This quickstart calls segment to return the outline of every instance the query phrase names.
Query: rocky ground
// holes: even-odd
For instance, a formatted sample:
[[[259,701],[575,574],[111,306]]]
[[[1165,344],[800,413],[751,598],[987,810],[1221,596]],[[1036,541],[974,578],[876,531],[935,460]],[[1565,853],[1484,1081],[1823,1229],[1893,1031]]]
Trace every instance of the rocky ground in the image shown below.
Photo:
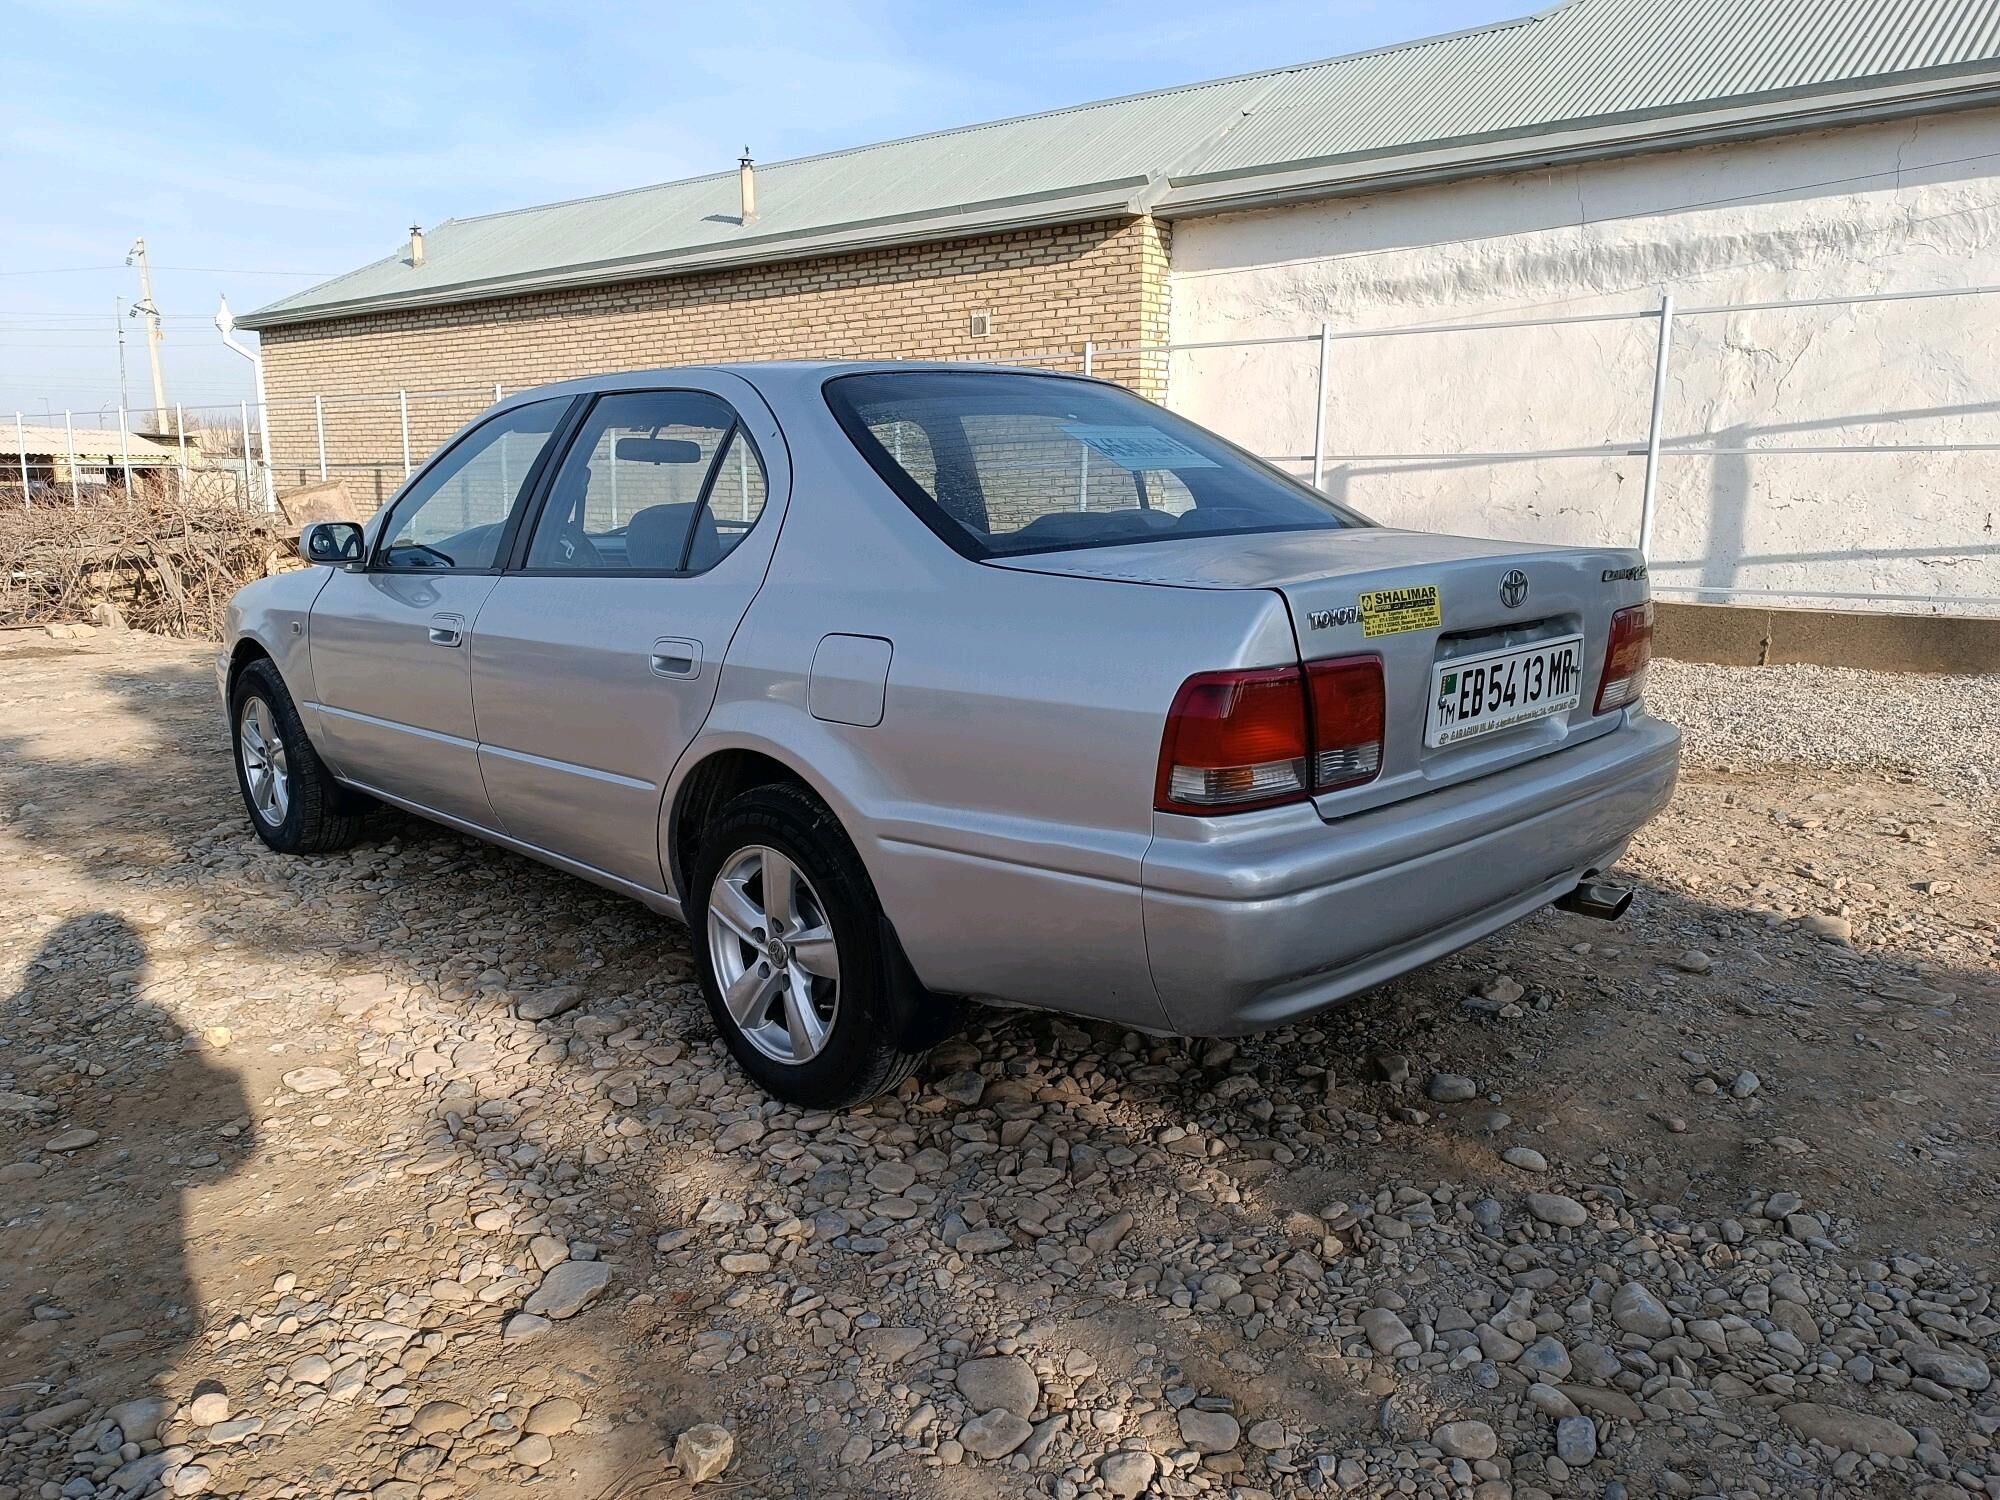
[[[1232,1044],[1181,1044],[1043,1016],[986,1016],[894,1097],[842,1115],[774,1106],[733,1071],[696,997],[684,932],[592,887],[429,826],[386,816],[357,851],[296,861],[265,854],[236,801],[205,652],[137,637],[61,641],[0,636],[0,1496],[581,1496],[902,1496],[1475,1496],[2000,1496],[2000,1310],[1993,1305],[2000,1217],[2000,833],[1993,684],[1668,666],[1653,700],[1691,732],[1683,790],[1625,863],[1639,899],[1616,928],[1552,912],[1304,1027]]]

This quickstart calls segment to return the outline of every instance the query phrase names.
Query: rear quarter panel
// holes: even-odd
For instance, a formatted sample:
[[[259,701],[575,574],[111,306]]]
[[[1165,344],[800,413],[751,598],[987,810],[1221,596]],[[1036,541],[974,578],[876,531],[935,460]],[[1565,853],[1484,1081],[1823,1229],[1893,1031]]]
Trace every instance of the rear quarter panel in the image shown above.
[[[1164,1028],[1147,963],[1139,884],[1153,825],[1153,785],[1162,728],[1176,689],[1194,671],[1295,662],[1296,644],[1282,597],[1272,592],[1187,589],[1028,573],[974,563],[952,552],[911,515],[850,447],[820,403],[819,411],[781,406],[797,477],[770,573],[729,650],[717,700],[692,760],[717,748],[755,748],[797,768],[842,818],[919,975],[931,986]],[[869,728],[812,717],[806,687],[815,650],[828,633],[878,637],[892,642],[883,722]]]

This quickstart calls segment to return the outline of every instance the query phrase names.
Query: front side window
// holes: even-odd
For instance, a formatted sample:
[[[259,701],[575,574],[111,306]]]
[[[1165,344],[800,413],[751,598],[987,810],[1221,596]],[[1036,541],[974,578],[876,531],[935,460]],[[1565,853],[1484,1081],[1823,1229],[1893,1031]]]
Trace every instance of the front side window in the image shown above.
[[[700,572],[726,556],[762,514],[766,478],[756,452],[728,403],[713,395],[689,391],[620,393],[599,399],[584,420],[555,479],[529,544],[527,569],[566,572]]]
[[[983,557],[1184,537],[1362,526],[1365,520],[1194,424],[1117,387],[1031,373],[920,370],[838,376],[824,387],[830,409],[866,459],[938,534],[967,556]]]
[[[376,557],[377,566],[401,570],[483,570],[495,567],[506,524],[543,449],[570,406],[570,398],[556,398],[524,404],[494,418],[465,437],[420,476],[396,504]]]

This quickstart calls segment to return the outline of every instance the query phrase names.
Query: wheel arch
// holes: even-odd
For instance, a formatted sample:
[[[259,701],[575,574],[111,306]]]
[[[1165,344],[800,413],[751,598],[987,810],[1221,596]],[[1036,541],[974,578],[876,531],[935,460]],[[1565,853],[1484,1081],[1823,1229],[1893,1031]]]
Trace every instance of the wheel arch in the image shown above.
[[[683,915],[690,915],[689,873],[703,825],[732,797],[760,784],[785,783],[799,786],[825,804],[844,832],[873,888],[901,962],[911,965],[915,983],[927,984],[922,957],[912,955],[905,937],[906,924],[922,915],[882,863],[891,857],[882,846],[882,815],[893,799],[858,746],[847,744],[820,724],[766,700],[744,705],[743,717],[704,734],[690,749],[663,797],[659,847],[671,892],[679,898]]]
[[[251,635],[246,635],[237,640],[231,651],[225,684],[225,702],[233,702],[235,687],[243,672],[252,662],[259,660],[271,661],[275,669],[276,663],[272,654],[262,641]]]
[[[727,802],[756,786],[791,783],[810,791],[839,815],[833,800],[803,771],[765,746],[741,744],[708,747],[683,775],[671,797],[662,841],[670,886],[686,900],[688,873],[702,834]]]

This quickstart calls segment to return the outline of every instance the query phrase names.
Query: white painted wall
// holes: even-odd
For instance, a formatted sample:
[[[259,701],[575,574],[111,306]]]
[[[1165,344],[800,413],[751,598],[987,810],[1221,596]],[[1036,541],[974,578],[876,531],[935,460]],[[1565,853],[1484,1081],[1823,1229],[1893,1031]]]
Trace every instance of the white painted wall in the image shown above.
[[[1177,223],[1174,227],[1171,320],[1174,343],[1429,323],[1654,309],[1669,289],[1682,307],[2000,283],[2000,111],[1983,111]],[[1802,597],[1810,591],[1913,595],[1938,602],[1878,607],[1998,614],[2000,593],[2000,454],[1709,456],[1703,447],[2000,441],[2000,294],[1982,297],[1677,319],[1664,428],[1669,449],[1660,476],[1653,582],[1664,598],[1683,588],[1793,590],[1790,603],[1868,609]],[[1487,462],[1451,454],[1644,443],[1657,323],[1652,319],[1552,328],[1335,342],[1327,413],[1332,453],[1433,455],[1422,462],[1332,461],[1325,486],[1385,523],[1529,540],[1637,542],[1643,460],[1633,457]],[[1312,445],[1316,345],[1174,354],[1168,399],[1174,407],[1303,473]]]

